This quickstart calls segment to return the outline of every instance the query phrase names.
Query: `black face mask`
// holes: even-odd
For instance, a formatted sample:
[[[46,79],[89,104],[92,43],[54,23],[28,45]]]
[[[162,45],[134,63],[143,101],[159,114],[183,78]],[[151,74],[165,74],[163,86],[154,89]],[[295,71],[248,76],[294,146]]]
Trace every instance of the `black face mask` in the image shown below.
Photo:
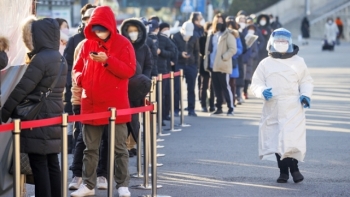
[[[223,23],[217,23],[216,27],[216,31],[223,31],[223,30],[225,27]]]

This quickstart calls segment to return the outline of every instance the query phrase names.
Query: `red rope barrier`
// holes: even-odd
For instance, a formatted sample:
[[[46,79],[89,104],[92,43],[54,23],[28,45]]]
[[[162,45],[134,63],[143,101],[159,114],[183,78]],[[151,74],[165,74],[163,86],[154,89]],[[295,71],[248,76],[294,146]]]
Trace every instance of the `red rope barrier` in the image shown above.
[[[170,78],[170,74],[164,74],[162,79],[169,79]]]
[[[178,72],[176,72],[174,73],[174,77],[181,76],[181,74],[179,70]]]
[[[8,132],[14,130],[14,123],[10,123],[8,124],[0,125],[0,133],[3,132]]]
[[[21,122],[21,129],[25,129],[42,127],[54,125],[60,125],[62,122],[62,117],[53,117],[55,118],[41,119],[42,120],[25,121]],[[76,115],[68,116],[68,122],[84,121],[89,120],[98,119],[109,118],[112,112],[108,111],[107,112],[103,112],[91,114]],[[140,113],[148,111],[152,111],[154,110],[154,106],[152,105],[148,105],[150,106],[145,106],[141,107],[118,110],[117,111],[117,119],[119,115],[120,116],[134,114]],[[13,122],[8,124],[0,125],[0,132],[9,132],[13,130],[14,130],[14,126]]]

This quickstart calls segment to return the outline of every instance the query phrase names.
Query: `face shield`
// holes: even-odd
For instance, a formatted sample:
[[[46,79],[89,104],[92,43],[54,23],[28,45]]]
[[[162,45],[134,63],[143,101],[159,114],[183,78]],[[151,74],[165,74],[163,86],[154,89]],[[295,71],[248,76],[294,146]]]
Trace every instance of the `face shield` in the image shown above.
[[[278,28],[280,29],[276,29],[271,35],[269,40],[267,44],[267,51],[272,52],[285,53],[289,53],[293,52],[293,47],[291,33],[287,30],[283,28]]]

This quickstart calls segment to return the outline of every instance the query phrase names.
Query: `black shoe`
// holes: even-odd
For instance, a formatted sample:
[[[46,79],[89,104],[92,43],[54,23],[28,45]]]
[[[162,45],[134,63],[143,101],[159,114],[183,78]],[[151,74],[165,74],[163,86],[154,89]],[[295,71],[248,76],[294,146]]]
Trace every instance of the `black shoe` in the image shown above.
[[[222,109],[218,109],[217,111],[212,114],[214,115],[219,115],[223,113]]]
[[[174,112],[174,117],[180,117],[179,112]]]
[[[135,156],[131,150],[128,150],[129,154],[129,156],[130,158]]]
[[[227,113],[227,116],[234,116],[234,114],[233,110],[229,110]]]
[[[135,155],[136,157],[137,153],[137,149],[135,148],[133,148],[129,151],[133,153],[133,155]]]
[[[211,108],[210,107],[209,112],[214,112],[215,110],[215,108]]]
[[[304,179],[303,175],[298,171],[296,171],[292,173],[291,174],[293,178],[293,181],[296,183],[302,182]]]
[[[287,182],[289,178],[289,174],[282,174],[282,172],[277,180],[277,183],[287,183]]]
[[[202,107],[202,112],[208,112],[208,109],[206,107]]]
[[[197,114],[193,111],[191,112],[189,112],[188,115],[189,116],[197,117]]]
[[[183,109],[186,111],[188,111],[188,107],[187,107]]]

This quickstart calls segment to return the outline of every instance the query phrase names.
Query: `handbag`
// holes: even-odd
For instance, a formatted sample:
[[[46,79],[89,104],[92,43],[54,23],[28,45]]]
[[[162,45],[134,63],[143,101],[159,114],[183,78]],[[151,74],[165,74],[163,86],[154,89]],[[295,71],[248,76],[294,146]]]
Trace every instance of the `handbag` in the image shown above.
[[[63,56],[61,59],[61,63],[60,70],[56,78],[49,88],[47,92],[40,92],[35,94],[31,94],[26,97],[19,105],[17,105],[11,116],[11,118],[15,119],[28,120],[32,120],[36,119],[42,107],[44,102],[43,101],[49,96],[53,89],[56,85],[61,74],[63,69],[64,61]]]
[[[20,168],[21,174],[27,175],[31,175],[32,174],[32,170],[30,164],[28,154],[24,153],[21,153],[20,156]],[[13,174],[13,162],[9,171],[10,174]]]

